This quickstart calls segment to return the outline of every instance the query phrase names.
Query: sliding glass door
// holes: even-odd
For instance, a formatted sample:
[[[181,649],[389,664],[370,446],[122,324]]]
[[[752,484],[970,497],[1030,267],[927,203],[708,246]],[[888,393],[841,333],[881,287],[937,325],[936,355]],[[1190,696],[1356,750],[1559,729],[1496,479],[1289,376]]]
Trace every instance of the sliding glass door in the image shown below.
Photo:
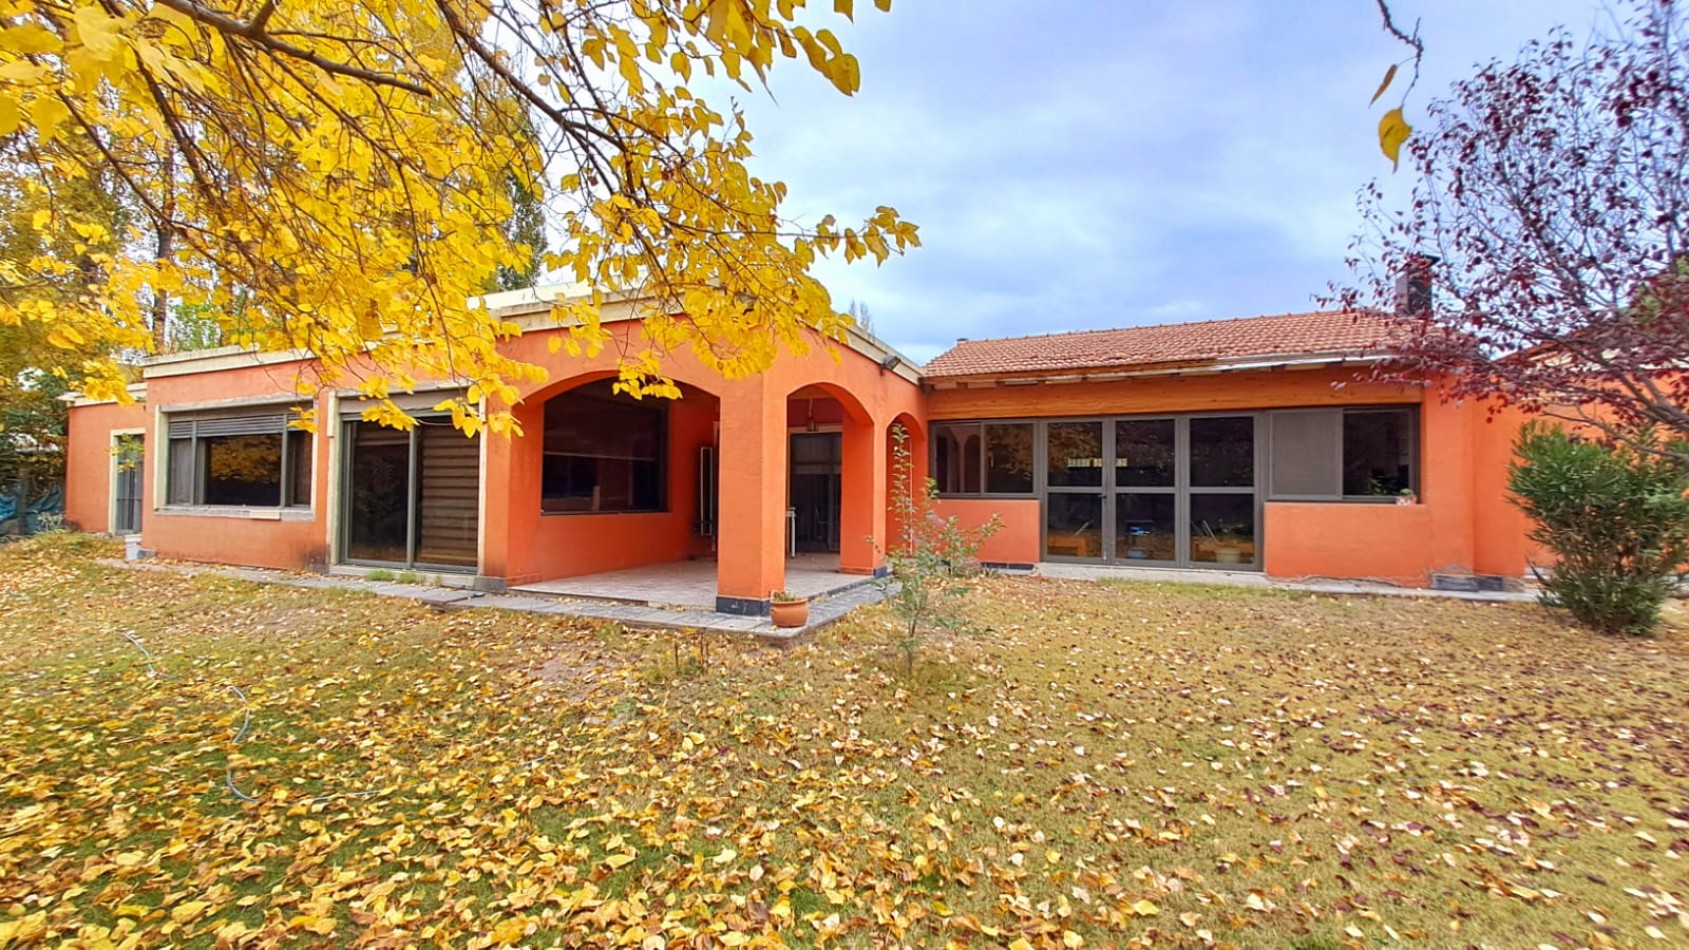
[[[436,570],[474,570],[478,565],[479,473],[479,437],[467,438],[444,417],[424,417],[408,432],[360,420],[344,422],[344,560],[363,564]]]
[[[1060,561],[1178,567],[1259,568],[1258,444],[1255,414],[1236,414],[1049,421],[1041,425],[1044,557]]]

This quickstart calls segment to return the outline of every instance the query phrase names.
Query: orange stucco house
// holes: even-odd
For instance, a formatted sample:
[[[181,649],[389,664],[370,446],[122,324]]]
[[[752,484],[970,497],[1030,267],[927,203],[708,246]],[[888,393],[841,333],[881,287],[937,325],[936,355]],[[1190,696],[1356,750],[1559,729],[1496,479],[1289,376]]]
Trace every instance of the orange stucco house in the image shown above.
[[[1000,516],[1003,526],[981,553],[987,564],[1022,566],[1043,562],[1260,571],[1274,577],[1366,578],[1419,587],[1445,572],[1517,579],[1526,572],[1525,522],[1505,498],[1506,466],[1518,420],[1442,399],[1436,386],[1379,385],[1363,378],[1387,352],[1388,321],[1376,316],[1329,312],[959,343],[923,368],[866,334],[781,357],[766,373],[730,381],[680,353],[665,368],[684,390],[680,400],[634,399],[611,393],[614,360],[552,354],[549,303],[525,291],[487,299],[497,313],[524,326],[509,355],[549,368],[550,381],[526,388],[515,411],[524,436],[467,438],[429,410],[451,386],[443,383],[406,398],[421,424],[408,433],[365,422],[356,392],[326,390],[310,401],[319,421],[315,434],[288,429],[298,379],[311,368],[305,354],[218,350],[157,357],[145,362],[134,405],[76,400],[71,410],[66,516],[83,530],[141,535],[143,546],[165,557],[279,568],[359,572],[377,568],[413,569],[497,589],[649,565],[714,561],[717,611],[764,615],[795,553],[835,558],[837,572],[866,575],[883,569],[894,424],[910,431],[917,477],[937,480],[942,511],[969,522]],[[605,323],[626,339],[641,333],[630,305]],[[140,446],[139,463],[122,463],[116,445]]]

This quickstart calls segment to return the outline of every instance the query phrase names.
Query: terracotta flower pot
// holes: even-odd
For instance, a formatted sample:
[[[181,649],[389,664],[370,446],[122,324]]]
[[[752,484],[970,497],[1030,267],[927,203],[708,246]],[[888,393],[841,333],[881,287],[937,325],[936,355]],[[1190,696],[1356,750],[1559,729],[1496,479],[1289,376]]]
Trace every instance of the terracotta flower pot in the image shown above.
[[[791,628],[804,626],[808,621],[809,605],[806,599],[796,601],[774,601],[771,605],[772,621],[776,627]]]

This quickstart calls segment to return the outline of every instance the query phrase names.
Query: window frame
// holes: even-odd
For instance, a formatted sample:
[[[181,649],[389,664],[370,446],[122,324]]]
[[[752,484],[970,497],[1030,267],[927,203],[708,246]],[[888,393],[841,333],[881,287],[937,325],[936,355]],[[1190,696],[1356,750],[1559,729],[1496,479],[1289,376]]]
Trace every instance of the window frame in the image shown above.
[[[279,406],[249,407],[225,410],[167,412],[162,414],[164,504],[161,509],[206,509],[218,511],[311,511],[314,506],[317,443],[315,434],[291,424],[301,413],[310,409],[310,403],[292,403]],[[206,444],[209,439],[244,436],[274,436],[280,440],[278,468],[277,504],[233,504],[206,502],[208,453]],[[183,496],[178,494],[176,453],[183,444],[188,455],[184,468],[190,481]],[[312,469],[303,500],[295,496],[297,469],[301,459]],[[202,426],[220,424],[225,425],[246,421],[252,431],[202,432]],[[304,442],[304,453],[294,452],[295,442]],[[303,434],[303,440],[293,438],[295,432]]]
[[[1041,445],[1042,429],[1037,418],[1015,417],[1001,418],[933,421],[929,423],[928,453],[929,475],[937,480],[939,443],[938,432],[939,428],[972,429],[978,434],[978,466],[980,490],[976,492],[950,492],[940,489],[937,496],[941,499],[1031,499],[1039,497],[1039,486],[1043,479],[1039,468],[1043,454]],[[990,469],[988,463],[986,426],[1026,425],[1031,429],[1033,470],[1030,474],[1031,487],[1026,492],[993,492],[987,490]]]
[[[1271,502],[1303,502],[1361,504],[1394,504],[1403,495],[1357,495],[1344,493],[1345,445],[1344,422],[1350,414],[1383,413],[1400,413],[1407,416],[1408,486],[1416,499],[1423,499],[1422,474],[1422,414],[1418,403],[1396,403],[1325,407],[1303,407],[1268,410],[1268,450],[1265,500]],[[1292,414],[1330,414],[1335,432],[1333,440],[1333,463],[1336,481],[1335,491],[1330,493],[1293,493],[1277,491],[1273,483],[1276,470],[1273,453],[1277,448],[1277,440],[1273,438],[1274,424],[1279,416]]]
[[[545,475],[546,459],[554,455],[582,458],[605,459],[609,456],[591,456],[572,453],[547,453],[544,446],[546,427],[544,421],[545,411],[554,400],[580,394],[578,391],[594,383],[585,383],[549,397],[541,407],[542,420],[540,431],[540,490],[539,509],[541,517],[651,515],[672,513],[672,504],[670,480],[671,468],[672,400],[657,400],[654,410],[642,404],[636,404],[635,408],[648,409],[656,417],[657,435],[653,462],[658,470],[656,475],[658,502],[655,507],[595,510],[546,510]],[[589,394],[585,398],[594,399],[599,397]]]

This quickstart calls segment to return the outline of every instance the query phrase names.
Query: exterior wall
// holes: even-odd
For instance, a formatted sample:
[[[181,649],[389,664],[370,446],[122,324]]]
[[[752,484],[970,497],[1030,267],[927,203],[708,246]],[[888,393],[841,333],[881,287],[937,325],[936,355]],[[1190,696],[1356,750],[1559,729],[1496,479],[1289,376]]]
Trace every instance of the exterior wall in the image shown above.
[[[541,513],[540,455],[537,451],[543,426],[544,400],[530,401],[517,409],[526,436],[507,445],[506,462],[499,467],[507,473],[509,511],[505,527],[512,540],[503,545],[493,542],[506,559],[503,574],[484,568],[484,573],[505,577],[512,582],[566,577],[684,559],[709,553],[709,541],[693,530],[699,516],[697,495],[698,447],[712,444],[718,412],[713,396],[695,391],[690,397],[675,401],[668,414],[667,511],[644,513]]]
[[[148,430],[151,417],[144,405],[121,406],[115,403],[100,403],[74,407],[69,414],[71,422],[67,434],[67,456],[72,464],[67,464],[65,476],[65,512],[67,521],[84,531],[101,533],[111,531],[113,493],[114,459],[110,453],[113,433],[128,430]],[[147,474],[143,469],[143,482]]]
[[[711,541],[695,536],[697,445],[707,444],[718,423],[718,588],[736,609],[765,610],[768,596],[785,584],[789,426],[807,421],[807,397],[791,398],[799,390],[821,391],[815,402],[818,424],[843,426],[841,569],[869,573],[882,563],[871,538],[886,538],[887,465],[883,443],[891,422],[901,414],[919,422],[925,415],[918,386],[852,349],[815,341],[806,355],[783,353],[767,371],[744,379],[725,379],[687,352],[672,353],[664,362],[665,372],[698,394],[694,410],[683,399],[672,411],[669,512],[655,514],[595,515],[544,515],[540,513],[540,442],[536,438],[486,439],[485,523],[483,573],[515,584],[709,554]],[[544,401],[556,393],[614,373],[616,353],[645,347],[637,323],[610,324],[618,339],[597,357],[552,354],[548,338],[562,330],[533,330],[504,347],[509,356],[547,368],[550,380],[522,388],[514,413],[525,433],[542,429]]]
[[[718,588],[727,606],[754,611],[784,584],[789,430],[807,425],[812,394],[817,424],[842,430],[841,569],[872,572],[895,529],[886,512],[892,464],[888,433],[894,419],[910,427],[917,485],[925,478],[928,419],[1049,418],[1345,405],[1413,404],[1420,407],[1420,505],[1264,502],[1262,567],[1269,576],[1371,578],[1422,586],[1434,571],[1466,571],[1521,577],[1528,558],[1541,559],[1525,540],[1525,517],[1507,500],[1506,469],[1522,413],[1445,400],[1434,390],[1363,383],[1349,369],[1285,370],[1073,383],[936,389],[928,392],[855,350],[817,345],[804,355],[783,354],[765,374],[725,380],[687,353],[673,354],[664,366],[688,391],[670,410],[668,511],[636,514],[541,514],[540,493],[544,401],[552,395],[615,372],[615,353],[644,346],[637,323],[611,324],[619,339],[596,358],[551,353],[548,337],[563,330],[536,330],[506,345],[508,356],[547,368],[551,379],[524,387],[513,411],[526,437],[483,437],[481,574],[513,584],[718,554]],[[112,492],[109,448],[113,431],[145,429],[143,544],[168,557],[299,569],[328,564],[336,527],[338,435],[331,396],[316,400],[321,430],[313,440],[313,502],[307,510],[176,509],[163,505],[163,411],[290,395],[309,363],[273,363],[182,374],[178,365],[149,374],[145,405],[89,404],[72,409],[66,515],[85,530],[108,530]],[[1005,527],[980,552],[985,561],[1017,564],[1039,562],[1042,513],[1038,499],[941,499],[938,511],[977,524],[999,514]],[[717,538],[697,534],[698,447],[714,442],[720,462]]]
[[[988,522],[993,514],[998,516],[1002,527],[982,544],[979,556],[980,561],[990,564],[1009,565],[1035,564],[1041,560],[1040,542],[1041,534],[1041,506],[1037,499],[980,499],[948,498],[938,500],[937,510],[941,517],[956,516],[962,524],[976,525]]]
[[[1520,578],[1526,571],[1525,518],[1506,498],[1506,467],[1522,413],[1503,414],[1493,419],[1485,405],[1445,400],[1437,389],[1377,384],[1358,379],[1354,369],[1278,370],[1158,378],[1144,377],[1109,381],[939,389],[928,394],[930,419],[1051,418],[1352,405],[1412,404],[1420,407],[1419,504],[1408,506],[1346,502],[1263,502],[1263,572],[1274,577],[1372,578],[1406,586],[1427,586],[1433,572],[1480,572]],[[977,524],[999,511],[1016,523],[988,542],[986,560],[1012,562],[1040,561],[1040,506],[1038,500],[944,499],[942,509]]]
[[[214,407],[219,404],[292,395],[309,364],[297,362],[272,365],[248,366],[203,373],[147,377],[147,408],[149,422],[142,536],[144,545],[165,557],[295,570],[320,569],[330,562],[331,442],[337,435],[336,427],[328,424],[327,397],[313,401],[321,424],[312,441],[312,502],[308,509],[233,509],[165,506],[166,414],[173,410]]]

